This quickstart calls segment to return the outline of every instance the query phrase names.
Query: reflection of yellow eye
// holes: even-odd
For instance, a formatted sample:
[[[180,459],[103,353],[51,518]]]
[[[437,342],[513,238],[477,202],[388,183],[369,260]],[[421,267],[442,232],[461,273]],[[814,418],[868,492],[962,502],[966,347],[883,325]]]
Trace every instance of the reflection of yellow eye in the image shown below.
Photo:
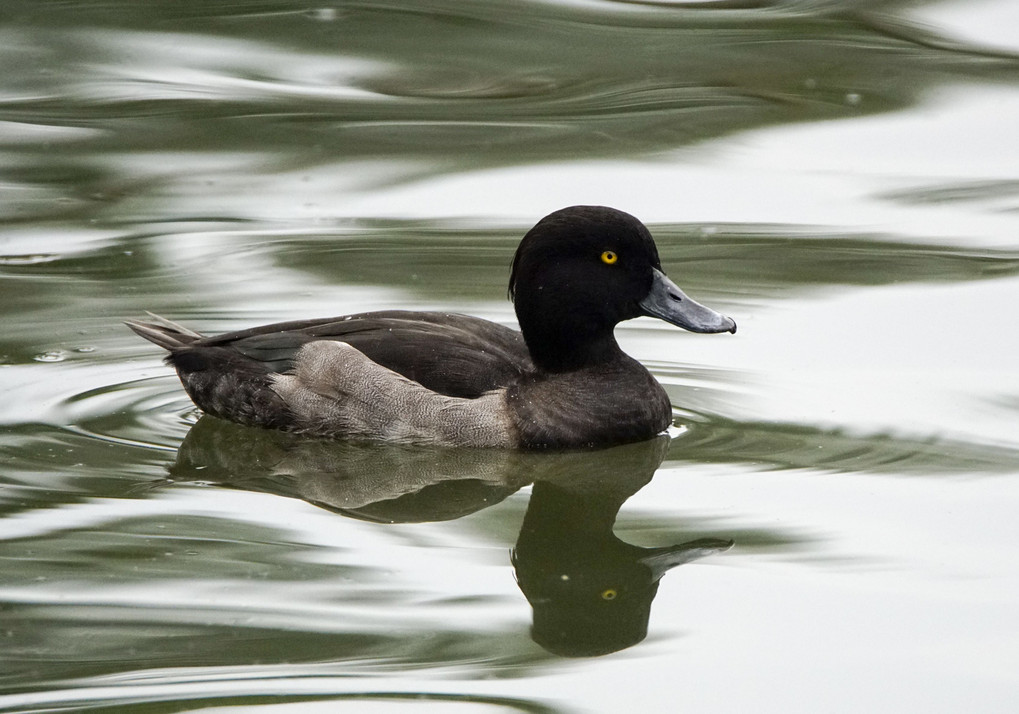
[[[600,256],[603,263],[610,265],[615,264],[618,260],[618,256],[615,252],[606,250]]]
[[[617,596],[617,591],[611,588],[602,592],[601,596],[603,600],[614,600]]]

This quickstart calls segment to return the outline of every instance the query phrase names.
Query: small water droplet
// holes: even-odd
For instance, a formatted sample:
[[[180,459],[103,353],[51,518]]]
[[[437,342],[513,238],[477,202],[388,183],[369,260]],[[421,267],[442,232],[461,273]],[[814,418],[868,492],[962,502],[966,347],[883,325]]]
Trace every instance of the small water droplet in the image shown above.
[[[39,362],[60,362],[65,360],[67,356],[63,351],[57,350],[52,350],[34,356],[32,360]]]
[[[74,352],[79,353],[90,353],[95,352],[96,348],[93,346],[82,346],[74,349]]]
[[[852,106],[856,106],[860,104],[862,100],[862,96],[857,93],[852,92],[845,95],[845,102]]]

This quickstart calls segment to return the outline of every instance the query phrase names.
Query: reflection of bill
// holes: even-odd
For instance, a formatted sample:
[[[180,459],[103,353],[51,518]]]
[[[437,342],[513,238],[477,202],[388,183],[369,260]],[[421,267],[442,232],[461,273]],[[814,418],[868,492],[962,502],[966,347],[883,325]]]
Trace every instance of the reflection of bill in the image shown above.
[[[730,548],[731,540],[704,538],[672,546],[647,548],[627,544],[614,535],[612,527],[622,503],[649,482],[667,453],[668,437],[604,450],[548,453],[531,453],[494,449],[447,449],[333,442],[241,426],[204,416],[193,428],[181,446],[170,474],[178,481],[202,481],[295,497],[352,518],[388,524],[452,520],[494,505],[528,483],[533,483],[532,495],[512,557],[518,583],[533,609],[532,638],[547,651],[564,656],[594,656],[630,647],[646,637],[651,604],[661,579],[670,568]]]

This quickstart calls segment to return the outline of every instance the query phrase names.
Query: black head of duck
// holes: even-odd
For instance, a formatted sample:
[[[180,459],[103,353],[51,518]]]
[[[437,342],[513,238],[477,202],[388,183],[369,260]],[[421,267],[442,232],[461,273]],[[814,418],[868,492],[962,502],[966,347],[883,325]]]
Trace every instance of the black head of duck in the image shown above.
[[[633,216],[614,209],[598,206],[577,206],[557,211],[542,219],[525,235],[515,255],[510,280],[510,294],[513,299],[518,320],[531,357],[537,367],[548,372],[570,371],[617,359],[620,352],[612,331],[619,322],[642,316],[656,317],[688,330],[701,333],[736,332],[736,322],[693,301],[663,273],[655,241],[646,227]]]

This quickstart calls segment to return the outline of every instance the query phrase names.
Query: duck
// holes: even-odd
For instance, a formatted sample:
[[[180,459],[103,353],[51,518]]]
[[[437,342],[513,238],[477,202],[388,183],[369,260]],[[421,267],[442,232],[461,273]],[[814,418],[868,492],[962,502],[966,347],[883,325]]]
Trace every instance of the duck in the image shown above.
[[[689,298],[664,272],[653,237],[645,225],[629,213],[603,206],[571,206],[546,215],[523,236],[510,267],[509,288],[520,330],[464,314],[400,310],[375,311],[337,317],[281,322],[208,337],[149,312],[149,319],[124,321],[133,332],[168,351],[165,362],[174,368],[189,398],[205,413],[237,423],[328,438],[442,446],[531,449],[597,448],[653,439],[672,424],[672,407],[664,388],[644,366],[621,350],[613,333],[619,322],[642,316],[653,317],[695,333],[736,333],[736,321]]]

